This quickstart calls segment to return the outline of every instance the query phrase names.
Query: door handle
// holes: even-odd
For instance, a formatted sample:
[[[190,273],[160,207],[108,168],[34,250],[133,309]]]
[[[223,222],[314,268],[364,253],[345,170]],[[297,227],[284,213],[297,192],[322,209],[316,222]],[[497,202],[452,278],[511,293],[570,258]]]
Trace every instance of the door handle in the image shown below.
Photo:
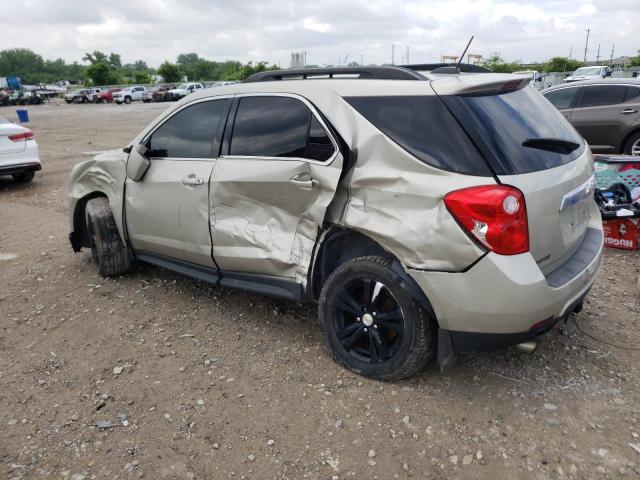
[[[191,186],[200,185],[204,183],[204,179],[196,176],[195,174],[191,174],[186,176],[181,179],[181,183],[186,186],[188,185]]]
[[[627,108],[620,113],[623,114],[631,114],[638,113],[638,110],[633,109],[631,108]]]
[[[289,180],[290,183],[295,186],[302,189],[312,189],[314,185],[318,184],[318,181],[310,177],[308,173],[301,173],[296,175]]]

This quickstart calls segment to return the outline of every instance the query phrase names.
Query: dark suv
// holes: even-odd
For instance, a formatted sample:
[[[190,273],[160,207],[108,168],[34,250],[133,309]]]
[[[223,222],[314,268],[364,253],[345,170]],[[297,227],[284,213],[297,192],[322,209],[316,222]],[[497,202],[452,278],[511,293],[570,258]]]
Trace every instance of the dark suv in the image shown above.
[[[621,153],[640,156],[640,79],[617,79],[602,79],[577,82],[557,86],[546,89],[542,93],[570,122],[587,141],[594,153]]]

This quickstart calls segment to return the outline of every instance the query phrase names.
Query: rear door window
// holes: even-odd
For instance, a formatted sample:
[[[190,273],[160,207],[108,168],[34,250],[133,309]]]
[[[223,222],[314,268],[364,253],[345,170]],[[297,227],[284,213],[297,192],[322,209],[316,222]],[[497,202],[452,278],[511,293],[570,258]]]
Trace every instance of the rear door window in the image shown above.
[[[512,92],[499,94],[468,96],[441,96],[483,152],[497,175],[508,175],[526,173],[553,168],[573,161],[585,151],[585,142],[554,106],[543,100],[536,90],[528,86]],[[561,139],[580,146],[569,153],[561,153],[522,145],[528,140],[538,139]]]
[[[304,103],[293,97],[244,97],[240,99],[234,125],[230,147],[230,154],[238,156],[283,157],[302,157],[306,156],[308,126],[311,113]]]
[[[461,126],[451,114],[440,98],[434,95],[423,96],[397,96],[351,97],[344,98],[352,107],[384,134],[419,160],[440,169],[473,175],[488,176],[492,173],[482,156]]]
[[[149,139],[150,156],[156,158],[215,158],[218,152],[214,152],[214,139],[221,121],[226,113],[229,99],[220,99],[201,102],[185,108],[169,118],[153,133]]]
[[[557,109],[569,109],[573,105],[576,94],[578,92],[578,88],[573,88],[569,87],[547,92],[549,93],[544,94],[545,98],[551,102]]]
[[[623,103],[626,93],[627,87],[623,85],[596,85],[594,86],[587,86],[583,88],[583,93],[580,101],[576,108],[581,108],[601,106],[614,105]]]

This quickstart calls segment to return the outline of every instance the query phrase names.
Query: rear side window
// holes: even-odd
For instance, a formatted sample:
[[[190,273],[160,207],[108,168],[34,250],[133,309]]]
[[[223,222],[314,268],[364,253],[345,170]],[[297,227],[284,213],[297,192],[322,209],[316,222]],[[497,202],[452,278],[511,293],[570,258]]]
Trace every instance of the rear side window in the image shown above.
[[[297,158],[307,158],[320,161],[327,161],[335,151],[334,145],[326,131],[308,107],[298,99],[287,97],[245,97],[240,99],[232,133],[230,148],[230,155],[243,156]]]
[[[563,88],[561,89],[555,90],[545,94],[545,98],[551,102],[556,108],[561,109],[567,109],[571,107],[574,101],[578,88]]]
[[[213,151],[213,142],[222,118],[225,112],[229,99],[219,99],[197,103],[180,111],[168,119],[151,135],[149,142],[150,156],[157,158],[167,157],[172,158],[212,158],[216,156]]]
[[[573,161],[585,151],[585,142],[554,106],[544,100],[536,90],[528,86],[512,92],[495,95],[467,96],[450,96],[442,97],[482,150],[496,174],[501,175],[521,174],[553,168]],[[524,146],[523,142],[536,139],[558,139],[570,141],[580,146],[568,154]]]
[[[346,101],[378,129],[399,145],[421,161],[440,169],[473,175],[490,176],[492,173],[478,150],[460,125],[436,95],[427,96],[390,96],[368,97],[346,97]]]
[[[589,107],[614,105],[623,103],[627,87],[623,85],[599,85],[595,86],[588,86],[584,87],[582,97],[578,107]]]
[[[627,89],[625,97],[625,102],[633,101],[636,102],[640,101],[640,88],[636,87],[631,87],[630,85]]]

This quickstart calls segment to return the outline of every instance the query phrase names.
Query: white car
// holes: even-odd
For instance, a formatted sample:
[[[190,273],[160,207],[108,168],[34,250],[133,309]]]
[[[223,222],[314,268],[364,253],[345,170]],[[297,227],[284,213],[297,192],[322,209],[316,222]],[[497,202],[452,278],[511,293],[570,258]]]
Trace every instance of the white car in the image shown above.
[[[16,182],[24,183],[29,182],[33,179],[35,172],[41,169],[41,163],[38,153],[38,147],[33,132],[29,129],[16,124],[1,116],[0,117],[0,175],[12,175]]]
[[[571,75],[563,80],[563,83],[568,83],[578,81],[596,79],[610,77],[612,73],[610,67],[606,66],[589,66],[579,68]]]
[[[87,88],[85,89],[77,90],[70,92],[65,95],[65,101],[68,103],[81,103],[94,102],[95,97],[103,90],[100,88]]]
[[[530,84],[537,90],[542,90],[543,86],[543,78],[541,74],[537,71],[533,70],[525,70],[513,72],[514,75],[524,75],[528,76],[531,80],[530,79]]]
[[[167,98],[170,100],[178,100],[194,92],[205,88],[203,84],[198,82],[192,82],[190,83],[184,83],[180,85],[176,88],[168,91],[167,94]]]
[[[145,87],[141,86],[133,86],[131,87],[127,87],[113,94],[113,101],[118,104],[123,104],[121,103],[129,104],[133,101],[142,101],[147,91]]]

